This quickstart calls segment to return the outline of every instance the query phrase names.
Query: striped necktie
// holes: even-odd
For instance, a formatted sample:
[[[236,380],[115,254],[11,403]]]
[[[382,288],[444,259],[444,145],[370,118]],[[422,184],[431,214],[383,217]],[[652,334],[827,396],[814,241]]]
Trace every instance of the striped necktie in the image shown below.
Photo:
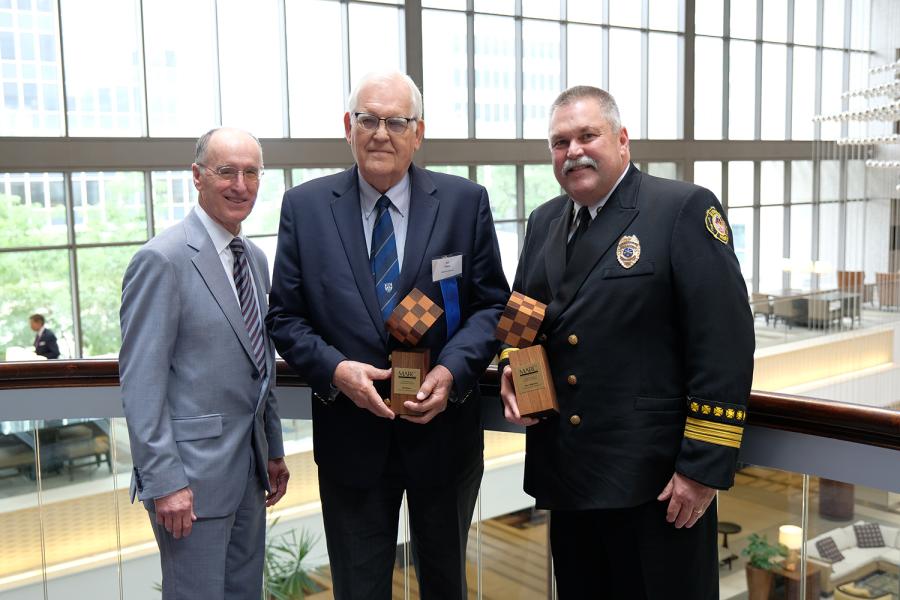
[[[256,364],[262,374],[266,373],[265,350],[265,342],[259,312],[255,290],[251,280],[248,263],[243,242],[239,237],[235,237],[229,245],[234,257],[233,266],[233,274],[235,286],[238,293],[243,320],[250,340],[250,344],[254,354]]]
[[[391,202],[387,196],[382,195],[376,203],[376,218],[372,233],[370,261],[377,296],[383,320],[387,321],[396,304],[397,291],[394,287],[399,275],[399,268],[396,241],[389,209]]]

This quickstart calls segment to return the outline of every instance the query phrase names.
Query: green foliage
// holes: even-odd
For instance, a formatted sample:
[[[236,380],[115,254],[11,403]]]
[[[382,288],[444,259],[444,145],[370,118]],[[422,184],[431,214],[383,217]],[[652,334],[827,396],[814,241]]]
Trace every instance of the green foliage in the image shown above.
[[[748,546],[742,551],[742,555],[747,556],[750,563],[755,567],[766,570],[772,569],[774,565],[771,560],[778,556],[787,556],[788,551],[786,546],[779,544],[775,544],[768,542],[766,536],[753,533],[748,538]]]
[[[273,600],[303,600],[305,595],[319,590],[318,585],[311,579],[302,563],[318,539],[305,531],[299,533],[294,529],[278,535],[270,534],[279,519],[275,519],[269,527],[265,552],[265,560],[264,579],[267,593]]]

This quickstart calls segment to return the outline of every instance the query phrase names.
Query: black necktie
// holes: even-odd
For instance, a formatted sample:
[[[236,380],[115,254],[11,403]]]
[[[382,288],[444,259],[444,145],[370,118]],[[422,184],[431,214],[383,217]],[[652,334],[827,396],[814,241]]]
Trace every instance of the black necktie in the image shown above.
[[[584,206],[580,208],[576,217],[578,224],[576,229],[569,241],[566,248],[566,262],[568,263],[574,251],[575,246],[577,242],[583,235],[590,225],[592,220],[589,209]]]

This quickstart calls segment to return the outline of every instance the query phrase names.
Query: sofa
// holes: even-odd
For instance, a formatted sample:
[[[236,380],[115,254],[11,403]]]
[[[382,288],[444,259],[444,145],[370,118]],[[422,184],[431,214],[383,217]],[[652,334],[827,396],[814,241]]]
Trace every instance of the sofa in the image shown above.
[[[880,524],[860,521],[852,525],[831,530],[809,540],[806,544],[807,558],[821,568],[822,577],[821,586],[823,592],[829,595],[833,594],[836,587],[849,582],[854,582],[878,570],[896,574],[900,571],[900,529]],[[834,546],[838,552],[834,553]],[[878,546],[879,541],[884,543]]]

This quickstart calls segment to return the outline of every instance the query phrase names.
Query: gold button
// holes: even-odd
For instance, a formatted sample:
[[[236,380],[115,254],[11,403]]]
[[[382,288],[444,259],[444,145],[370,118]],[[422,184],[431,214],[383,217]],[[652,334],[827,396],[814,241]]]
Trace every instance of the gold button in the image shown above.
[[[541,334],[538,339],[538,341],[542,343],[547,341],[547,339],[548,339],[546,334]]]
[[[577,377],[574,375],[568,375],[567,380],[568,384],[573,386],[577,384]]]
[[[581,417],[579,415],[575,414],[569,418],[571,425],[576,426],[580,425],[581,421]]]
[[[573,346],[576,346],[578,343],[578,336],[574,334],[570,334],[567,339],[568,339],[568,343]]]

